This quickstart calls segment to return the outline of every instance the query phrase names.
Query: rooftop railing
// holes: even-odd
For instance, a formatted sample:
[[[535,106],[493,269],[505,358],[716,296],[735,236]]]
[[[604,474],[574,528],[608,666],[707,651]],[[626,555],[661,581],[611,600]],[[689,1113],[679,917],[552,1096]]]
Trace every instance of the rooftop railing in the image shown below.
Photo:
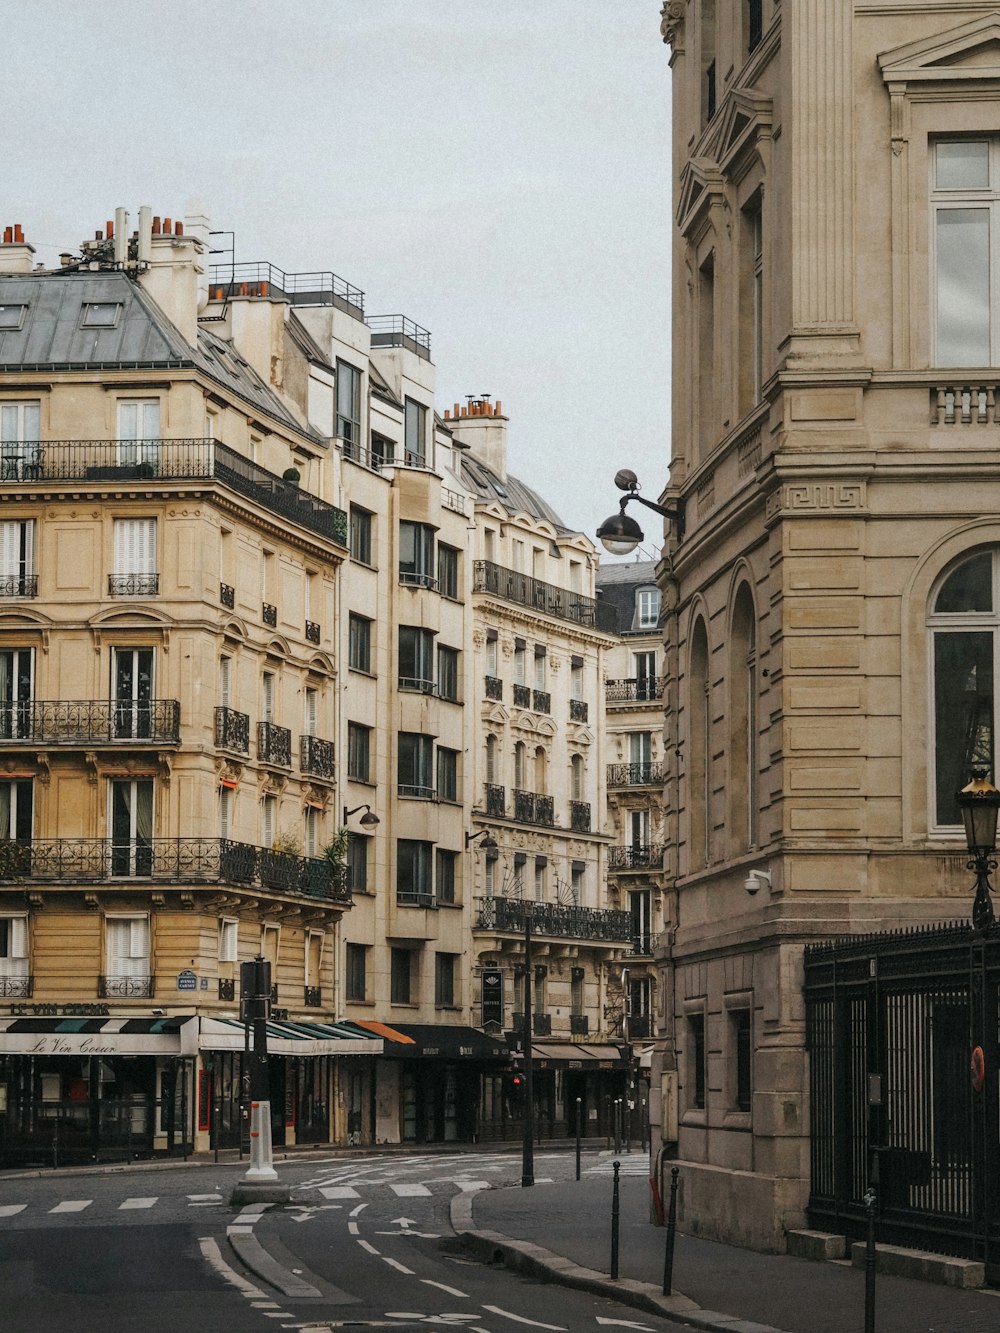
[[[617,633],[617,612],[614,606],[569,590],[552,585],[522,573],[485,560],[476,560],[473,567],[473,592],[488,594],[518,605],[529,607],[545,614],[583,626],[611,633]]]
[[[431,337],[430,332],[404,315],[392,315],[370,316],[365,321],[372,330],[372,347],[406,347],[420,357],[429,361]]]
[[[497,897],[478,898],[476,928],[521,935],[525,932],[526,914],[530,913],[531,926],[536,935],[614,942],[631,942],[633,938],[632,920],[629,912],[606,909],[596,909]]]
[[[358,319],[364,319],[364,292],[332,272],[326,271],[287,273],[269,262],[252,261],[233,265],[215,265],[210,267],[209,294],[211,300],[219,301],[240,297],[287,299],[291,305],[310,306],[337,306]]]

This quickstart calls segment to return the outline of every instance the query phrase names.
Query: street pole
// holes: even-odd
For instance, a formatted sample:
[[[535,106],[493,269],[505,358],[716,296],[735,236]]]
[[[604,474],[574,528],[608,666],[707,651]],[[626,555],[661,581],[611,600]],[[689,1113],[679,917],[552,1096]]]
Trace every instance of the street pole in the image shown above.
[[[250,1070],[251,1121],[250,1126],[250,1164],[243,1178],[234,1189],[232,1201],[235,1205],[253,1202],[287,1202],[291,1192],[280,1184],[273,1163],[271,1124],[270,1087],[267,1041],[267,1021],[270,1014],[271,992],[271,964],[259,955],[251,962],[241,964],[241,989],[248,1002],[248,1018],[253,1020],[253,1048]]]
[[[674,1256],[676,1226],[677,1196],[679,1168],[675,1165],[671,1170],[671,1181],[669,1207],[666,1231],[666,1242],[662,1291],[664,1296],[670,1296],[672,1289],[672,1276]]]
[[[581,1127],[582,1099],[578,1096],[576,1099],[576,1157],[575,1164],[577,1181],[581,1180]]]
[[[874,1188],[870,1185],[864,1197],[866,1215],[865,1303],[865,1320],[864,1327],[865,1333],[875,1333],[876,1255],[875,1233],[876,1193]]]
[[[532,906],[530,902],[523,902],[524,916],[525,984],[523,1051],[525,1091],[525,1112],[523,1126],[521,1187],[533,1186],[534,1120],[532,1034],[532,999],[533,977],[532,948]]]
[[[611,1242],[610,1277],[616,1280],[619,1275],[619,1237],[620,1215],[620,1185],[619,1180],[620,1162],[616,1159],[613,1163],[613,1186]]]

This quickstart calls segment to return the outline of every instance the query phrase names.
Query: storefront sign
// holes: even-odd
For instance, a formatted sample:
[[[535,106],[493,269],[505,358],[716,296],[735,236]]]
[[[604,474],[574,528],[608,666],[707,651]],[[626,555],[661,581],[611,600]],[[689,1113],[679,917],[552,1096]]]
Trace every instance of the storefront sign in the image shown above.
[[[9,1012],[12,1017],[67,1016],[106,1017],[110,1015],[109,1005],[104,1004],[15,1004],[10,1006]]]
[[[502,1026],[504,1015],[503,982],[503,971],[499,969],[484,969],[481,975],[482,993],[482,1024],[496,1023]]]

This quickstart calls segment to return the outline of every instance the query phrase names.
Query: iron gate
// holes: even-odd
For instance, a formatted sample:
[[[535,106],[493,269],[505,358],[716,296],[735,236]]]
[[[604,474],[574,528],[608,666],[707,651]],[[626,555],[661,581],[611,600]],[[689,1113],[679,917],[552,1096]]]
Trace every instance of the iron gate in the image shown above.
[[[980,935],[965,924],[860,937],[805,949],[805,986],[810,1067],[811,1183],[809,1225],[859,1238],[865,1234],[864,1194],[869,1182],[877,1188],[880,1241],[984,1260],[989,1281],[1000,1276],[1000,928]],[[985,1076],[978,1091],[973,1085],[971,1062],[976,1047],[981,1048]]]

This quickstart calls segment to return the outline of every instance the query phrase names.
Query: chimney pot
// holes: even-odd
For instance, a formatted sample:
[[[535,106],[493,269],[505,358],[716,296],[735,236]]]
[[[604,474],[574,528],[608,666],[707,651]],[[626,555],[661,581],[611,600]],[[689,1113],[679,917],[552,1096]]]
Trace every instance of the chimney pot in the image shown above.
[[[500,400],[497,400],[495,407],[495,415],[499,416],[502,415],[502,404]]]
[[[103,232],[99,229],[95,231],[94,237],[95,241],[103,241]]]
[[[14,224],[13,233],[15,242],[20,243],[24,243],[24,237],[21,224]]]
[[[170,234],[172,230],[172,221],[169,217],[165,217],[163,221],[163,230],[164,234]]]
[[[159,216],[154,216],[152,220],[152,234],[161,234],[161,220]]]
[[[13,241],[13,229],[11,225],[4,228],[3,239],[3,244],[11,244]]]
[[[114,223],[111,219],[106,222],[106,235],[109,240],[113,239],[114,235]]]
[[[184,226],[183,221],[178,220],[175,224],[174,233],[177,236],[182,236],[184,233]]]

